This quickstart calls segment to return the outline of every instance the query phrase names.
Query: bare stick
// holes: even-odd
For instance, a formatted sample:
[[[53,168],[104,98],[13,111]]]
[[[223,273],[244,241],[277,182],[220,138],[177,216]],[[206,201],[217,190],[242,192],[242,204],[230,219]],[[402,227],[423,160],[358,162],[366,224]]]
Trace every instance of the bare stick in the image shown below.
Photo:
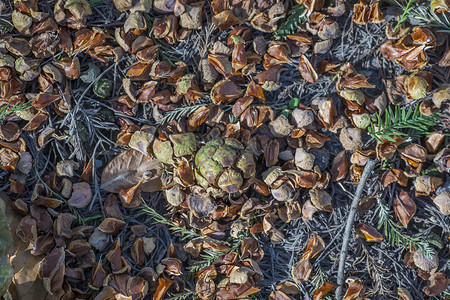
[[[360,180],[358,184],[356,192],[353,199],[347,219],[340,256],[339,260],[339,264],[337,282],[338,287],[335,294],[337,300],[341,299],[341,296],[343,285],[344,280],[345,262],[348,250],[348,246],[351,232],[359,203],[361,199],[363,190],[365,186],[367,180],[370,174],[373,170],[376,164],[376,160],[371,159],[367,162]]]

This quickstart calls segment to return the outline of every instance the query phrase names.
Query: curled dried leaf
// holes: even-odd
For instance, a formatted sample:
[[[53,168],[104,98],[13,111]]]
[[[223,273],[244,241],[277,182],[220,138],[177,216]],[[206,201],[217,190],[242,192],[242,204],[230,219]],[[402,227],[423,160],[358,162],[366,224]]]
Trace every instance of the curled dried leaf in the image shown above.
[[[450,279],[444,274],[438,272],[431,275],[427,282],[427,285],[423,288],[423,292],[429,296],[437,296],[441,294],[442,292],[446,290],[450,283]]]
[[[301,284],[309,279],[312,270],[312,266],[308,257],[302,257],[301,260],[294,264],[291,270],[291,275],[293,279],[297,284]]]
[[[378,231],[378,230],[371,226],[367,224],[363,223],[360,223],[355,226],[355,228],[357,235],[363,238],[368,242],[372,242],[379,243],[383,240],[383,236]]]
[[[214,85],[214,86],[211,90],[211,100],[216,104],[228,104],[242,96],[243,91],[231,80],[226,79],[221,81],[220,81]]]
[[[105,218],[102,222],[98,227],[98,229],[102,232],[110,234],[114,234],[119,232],[126,224],[124,221],[114,218],[110,217],[109,218]]]
[[[415,203],[408,194],[407,192],[403,191],[401,191],[399,195],[394,199],[393,203],[394,211],[396,216],[404,227],[408,227],[408,224],[415,214],[416,212],[416,205]]]
[[[316,71],[311,64],[305,55],[301,55],[299,59],[299,63],[298,68],[303,78],[307,81],[311,83],[315,83],[318,79],[318,75]]]
[[[349,284],[349,286],[344,296],[344,300],[348,300],[359,299],[364,297],[365,288],[363,284],[356,280]]]
[[[44,286],[47,292],[51,294],[55,294],[61,292],[63,288],[64,279],[65,271],[65,251],[61,248],[54,248],[46,257],[43,262],[41,272],[42,277]]]
[[[332,291],[337,288],[337,285],[335,283],[329,282],[325,282],[316,290],[315,291],[313,295],[313,300],[320,300]]]
[[[368,1],[360,0],[360,4],[355,4],[353,8],[353,15],[352,19],[356,24],[365,25],[368,23],[380,23],[385,21],[379,7],[379,2],[374,3]]]
[[[338,181],[345,178],[348,172],[350,164],[349,163],[345,155],[345,150],[344,150],[337,154],[333,160],[331,168],[331,176],[332,181]]]
[[[445,190],[445,191],[441,193],[433,199],[434,204],[438,207],[442,214],[443,214],[446,216],[450,215],[450,192],[449,190]]]
[[[314,233],[309,240],[304,253],[303,253],[302,257],[310,258],[311,259],[317,257],[317,255],[321,253],[325,248],[325,243],[321,237],[318,234]]]
[[[72,189],[73,189],[71,197],[68,202],[72,206],[78,208],[83,208],[89,205],[92,199],[92,192],[89,184],[85,182],[80,182],[72,185]]]

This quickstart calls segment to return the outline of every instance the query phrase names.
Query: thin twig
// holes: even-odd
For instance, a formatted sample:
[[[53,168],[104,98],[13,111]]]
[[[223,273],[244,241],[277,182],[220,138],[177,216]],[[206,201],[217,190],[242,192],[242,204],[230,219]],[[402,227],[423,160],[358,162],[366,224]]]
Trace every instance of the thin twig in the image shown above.
[[[341,299],[341,296],[343,285],[344,280],[345,262],[348,250],[348,246],[350,238],[350,234],[353,227],[354,219],[357,211],[358,205],[362,197],[363,190],[371,172],[373,171],[377,161],[372,159],[367,162],[360,180],[358,184],[356,192],[351,205],[347,220],[345,231],[344,233],[342,246],[340,254],[339,263],[338,274],[337,281],[338,287],[336,291],[336,299]]]

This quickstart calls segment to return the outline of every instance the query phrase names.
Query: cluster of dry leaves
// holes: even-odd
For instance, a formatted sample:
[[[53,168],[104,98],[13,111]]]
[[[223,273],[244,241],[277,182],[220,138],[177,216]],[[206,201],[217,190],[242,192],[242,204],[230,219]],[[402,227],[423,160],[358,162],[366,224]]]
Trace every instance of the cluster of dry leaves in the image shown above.
[[[431,115],[443,108],[450,98],[450,89],[447,85],[435,87],[431,71],[421,71],[428,63],[427,51],[449,43],[430,28],[420,27],[395,29],[386,25],[387,41],[379,49],[385,59],[394,61],[412,72],[387,80],[387,93],[373,99],[363,91],[374,87],[351,63],[317,62],[312,54],[326,54],[341,33],[336,19],[347,11],[342,0],[334,7],[324,7],[324,1],[297,0],[305,7],[305,22],[284,38],[268,39],[286,18],[288,3],[270,0],[241,1],[214,0],[209,3],[181,0],[113,0],[114,7],[127,15],[126,21],[111,34],[99,28],[86,28],[86,22],[93,12],[87,0],[58,0],[51,13],[39,11],[38,0],[15,0],[11,16],[17,34],[3,36],[0,43],[0,107],[30,102],[30,107],[9,116],[0,126],[0,167],[9,172],[9,192],[16,200],[6,204],[11,215],[10,225],[15,235],[11,258],[15,275],[9,292],[19,299],[45,294],[41,299],[142,299],[151,293],[156,300],[184,291],[188,263],[206,251],[224,254],[195,273],[195,295],[201,299],[239,299],[257,293],[264,275],[257,263],[265,256],[257,236],[265,236],[273,243],[283,242],[284,235],[277,225],[299,219],[312,220],[316,212],[333,212],[333,200],[327,188],[334,182],[348,180],[358,183],[368,159],[388,160],[399,156],[398,165],[380,172],[380,185],[386,188],[396,184],[402,187],[392,203],[396,218],[405,229],[416,212],[415,196],[428,196],[446,217],[450,214],[449,189],[436,193],[450,167],[450,148],[445,143],[446,135],[441,131],[430,132],[419,144],[397,135],[393,141],[384,139],[369,149],[364,144],[373,113],[383,114],[388,105],[407,105],[417,100],[422,115]],[[54,139],[66,139],[47,122],[50,113],[65,117],[78,101],[72,97],[70,83],[80,78],[83,68],[79,56],[90,56],[100,64],[119,63],[132,57],[133,62],[122,79],[123,92],[120,97],[106,100],[117,113],[121,128],[115,144],[128,149],[108,163],[102,174],[101,189],[109,193],[101,200],[102,220],[84,225],[79,211],[87,212],[94,198],[93,191],[94,158],[83,161],[65,160],[57,162],[53,172],[40,178],[31,192],[26,190],[26,181],[33,167],[32,147],[44,148]],[[144,225],[132,225],[129,240],[119,240],[118,234],[129,228],[124,209],[139,208],[148,193],[163,190],[171,221],[177,227],[197,234],[199,238],[169,245],[165,259],[157,262],[149,260],[157,242]],[[296,64],[301,78],[312,85],[324,74],[334,74],[338,98],[318,97],[308,106],[299,103],[287,116],[264,104],[267,95],[281,87],[280,73]],[[207,20],[226,34],[208,45],[199,61],[199,76],[190,71],[186,63],[161,59],[161,40],[173,45],[205,26]],[[297,285],[309,280],[312,270],[311,262],[326,247],[323,238],[313,233],[304,252],[292,269],[292,280],[277,284],[269,299],[291,299],[301,293]],[[424,293],[436,296],[446,289],[450,281],[445,274],[437,272],[439,262],[437,250],[431,259],[415,249],[406,249],[405,266],[417,269],[419,277],[427,281]],[[154,119],[158,122],[166,112],[194,104],[209,98],[211,104],[201,106],[189,115],[156,126],[138,125],[131,119],[142,105],[151,105]],[[378,2],[361,0],[352,10],[355,24],[384,23]],[[359,223],[355,228],[356,234],[369,243],[381,243],[384,236],[369,224]],[[349,280],[344,299],[364,299],[365,286],[358,280]],[[313,295],[314,300],[321,299],[336,288],[336,284],[326,281]],[[108,95],[109,83],[95,78],[97,94]],[[334,140],[343,150],[333,158],[325,145]],[[359,213],[371,210],[375,204],[375,197],[367,197]],[[422,174],[423,166],[436,165],[439,175]],[[33,131],[36,145],[28,145],[21,135]],[[448,47],[439,63],[441,67],[449,67]],[[205,21],[205,4],[210,6],[213,16]],[[412,299],[406,289],[399,290],[400,298]],[[134,268],[124,253],[125,248],[130,253]],[[150,10],[157,16],[149,19]]]

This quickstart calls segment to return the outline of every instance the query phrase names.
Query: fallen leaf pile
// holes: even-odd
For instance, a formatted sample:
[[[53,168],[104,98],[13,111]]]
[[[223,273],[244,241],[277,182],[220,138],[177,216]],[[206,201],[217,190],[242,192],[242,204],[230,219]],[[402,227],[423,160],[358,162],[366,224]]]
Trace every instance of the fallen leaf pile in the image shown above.
[[[30,293],[42,295],[41,299],[163,299],[184,294],[199,299],[239,299],[259,296],[265,276],[261,261],[266,255],[263,245],[284,243],[287,231],[284,227],[301,221],[312,225],[317,215],[335,216],[335,188],[359,183],[366,163],[373,158],[381,163],[372,176],[379,194],[366,196],[358,211],[373,217],[377,200],[388,204],[395,217],[370,225],[368,217],[354,226],[355,238],[368,245],[393,245],[389,232],[380,225],[389,224],[398,234],[414,232],[419,201],[434,209],[447,225],[450,212],[450,191],[447,178],[450,169],[449,126],[449,38],[436,27],[421,25],[394,29],[383,16],[384,6],[378,1],[363,0],[351,6],[343,1],[294,1],[254,0],[214,0],[210,2],[185,0],[112,0],[106,6],[121,18],[111,24],[95,24],[96,16],[103,13],[90,0],[61,0],[56,1],[18,0],[0,2],[0,7],[13,25],[0,40],[0,164],[11,200],[4,201],[9,222],[0,220],[14,235],[9,257],[14,275],[8,293],[18,299],[28,299]],[[384,40],[375,51],[378,59],[403,71],[380,81],[371,80],[360,63],[328,60],[333,46],[341,40],[342,18],[350,12],[352,26],[385,26]],[[440,230],[446,246],[427,245],[427,253],[417,237],[402,250],[403,263],[426,282],[421,292],[431,297],[443,294],[450,282],[442,260],[448,250],[449,232]],[[311,281],[315,262],[328,244],[312,229],[303,254],[296,256],[292,266],[276,266],[290,269],[290,280],[274,283],[267,299],[292,299],[304,293],[303,284]],[[327,79],[335,92],[313,97],[308,103],[297,98],[282,106],[275,103],[288,72],[305,87]],[[101,141],[92,143],[94,129],[79,119],[83,105],[95,98],[107,111]],[[345,299],[366,299],[367,281],[346,274]],[[311,294],[314,300],[323,299],[337,288],[334,276],[319,283]],[[168,50],[180,45],[199,49],[194,62],[175,59]],[[432,13],[449,14],[446,1],[431,1]],[[167,242],[154,234],[165,225],[174,238]],[[6,257],[1,257],[0,271],[8,286]],[[193,37],[213,32],[202,44],[193,46]],[[398,296],[411,300],[408,290],[398,287]],[[1,238],[1,254],[10,248]],[[110,158],[102,162],[95,157],[100,153]],[[156,201],[166,208],[160,215]],[[299,14],[289,12],[300,7]]]

